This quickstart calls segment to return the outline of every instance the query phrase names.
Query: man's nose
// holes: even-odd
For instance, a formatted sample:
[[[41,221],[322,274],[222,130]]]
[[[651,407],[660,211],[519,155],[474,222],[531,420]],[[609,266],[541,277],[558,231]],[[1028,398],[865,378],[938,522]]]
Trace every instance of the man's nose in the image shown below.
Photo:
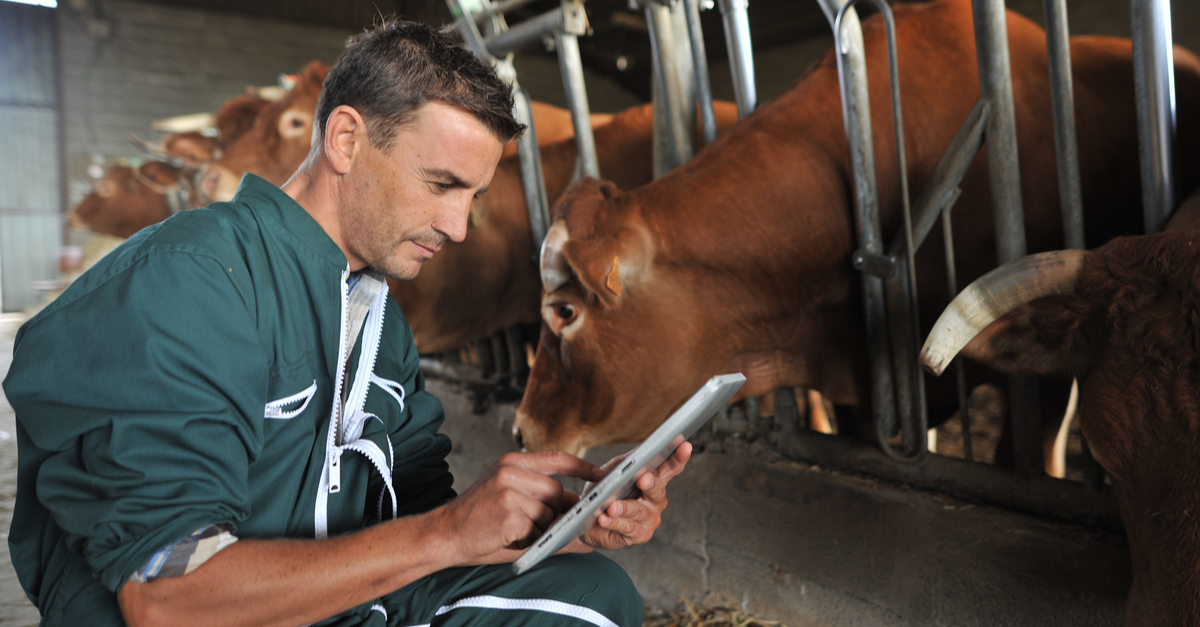
[[[451,241],[459,243],[465,240],[472,203],[468,201],[461,206],[456,206],[442,212],[433,226],[436,230],[446,235]]]

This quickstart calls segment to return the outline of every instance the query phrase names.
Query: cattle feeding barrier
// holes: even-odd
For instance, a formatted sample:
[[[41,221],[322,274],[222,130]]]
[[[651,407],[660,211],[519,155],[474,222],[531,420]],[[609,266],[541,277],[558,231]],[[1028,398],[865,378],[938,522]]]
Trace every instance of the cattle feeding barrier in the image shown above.
[[[558,8],[510,27],[505,18],[506,13],[527,5],[533,0],[508,0],[496,4],[488,0],[447,0],[448,8],[458,17],[446,30],[458,31],[468,49],[495,69],[500,78],[512,86],[514,101],[513,115],[527,129],[518,140],[518,158],[522,184],[534,247],[529,258],[534,261],[549,227],[550,207],[529,95],[518,83],[512,55],[515,51],[539,43],[551,44],[557,52],[568,109],[571,115],[577,152],[577,170],[580,175],[596,177],[600,174],[577,36],[588,34],[589,29],[582,0],[563,0]],[[525,339],[519,329],[509,328],[475,344],[485,383],[501,383],[517,389],[523,387],[528,370],[524,349]]]
[[[869,0],[883,16],[886,25],[903,215],[903,231],[884,254],[881,240],[865,56],[861,27],[854,7],[864,0],[818,0],[833,28],[845,129],[851,157],[856,226],[860,243],[851,261],[862,274],[873,411],[880,447],[811,432],[795,431],[781,439],[781,452],[790,457],[863,472],[1064,519],[1120,530],[1120,519],[1102,470],[1085,448],[1084,484],[1044,476],[1036,384],[1029,376],[1009,377],[1009,413],[1013,438],[1014,472],[973,462],[965,380],[960,364],[956,371],[965,461],[926,454],[928,415],[916,350],[920,343],[913,255],[940,219],[946,251],[948,293],[958,293],[950,213],[961,191],[958,186],[978,152],[986,147],[999,265],[1026,255],[1005,10],[1002,0],[972,0],[981,96],[964,121],[911,211],[908,202],[894,28],[890,8],[881,0]],[[1168,0],[1131,0],[1139,150],[1146,232],[1156,232],[1174,207],[1173,176],[1174,98]],[[1060,201],[1067,248],[1085,247],[1065,0],[1043,0]],[[891,443],[899,434],[899,450]]]

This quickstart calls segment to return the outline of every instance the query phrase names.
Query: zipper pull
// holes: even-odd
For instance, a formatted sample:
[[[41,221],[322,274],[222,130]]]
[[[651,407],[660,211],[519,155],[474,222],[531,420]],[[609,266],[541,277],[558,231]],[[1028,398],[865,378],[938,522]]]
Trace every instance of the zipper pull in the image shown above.
[[[329,461],[329,493],[335,494],[340,492],[340,459],[342,451],[340,447],[336,447],[331,453],[331,457]]]

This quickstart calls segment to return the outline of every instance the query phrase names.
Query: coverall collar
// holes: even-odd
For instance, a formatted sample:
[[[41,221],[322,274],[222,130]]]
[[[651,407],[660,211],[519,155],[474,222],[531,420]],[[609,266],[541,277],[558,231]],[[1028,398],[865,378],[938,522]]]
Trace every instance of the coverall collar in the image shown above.
[[[236,193],[231,203],[248,204],[255,207],[255,215],[267,217],[278,223],[286,230],[295,235],[300,245],[305,247],[340,270],[344,270],[348,263],[345,254],[305,209],[283,191],[271,183],[251,173],[247,173],[242,178]],[[250,197],[258,202],[249,202]]]

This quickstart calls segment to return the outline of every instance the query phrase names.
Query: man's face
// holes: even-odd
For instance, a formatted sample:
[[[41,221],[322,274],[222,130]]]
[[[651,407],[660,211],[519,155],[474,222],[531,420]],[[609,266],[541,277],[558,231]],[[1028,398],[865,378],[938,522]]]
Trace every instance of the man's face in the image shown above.
[[[384,153],[367,142],[351,174],[352,179],[342,203],[341,229],[351,268],[370,266],[393,278],[411,279],[416,277],[423,262],[433,256],[447,240],[461,242],[465,237],[472,199],[483,193],[493,177],[503,147],[496,135],[471,113],[439,102],[429,102],[418,108],[411,122],[398,128],[390,150]]]

